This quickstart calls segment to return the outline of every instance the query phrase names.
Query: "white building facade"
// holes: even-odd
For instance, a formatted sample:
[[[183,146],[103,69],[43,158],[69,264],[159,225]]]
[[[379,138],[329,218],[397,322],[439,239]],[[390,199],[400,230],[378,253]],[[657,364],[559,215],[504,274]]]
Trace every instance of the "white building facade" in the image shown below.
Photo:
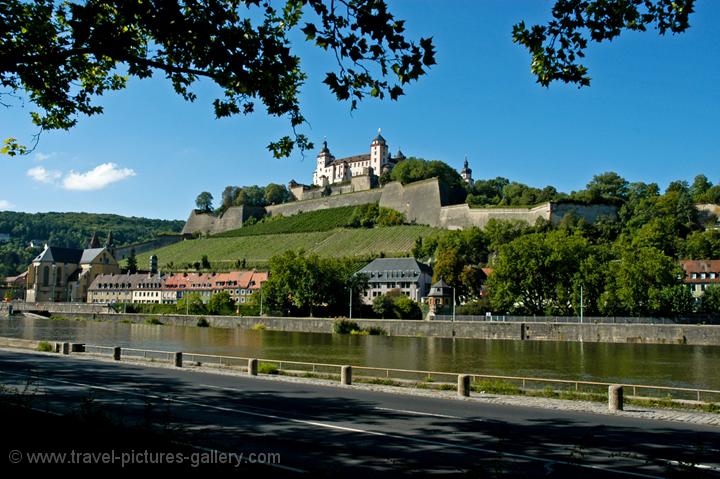
[[[328,185],[350,181],[351,177],[371,174],[379,175],[386,169],[391,168],[405,157],[399,150],[395,157],[391,157],[387,143],[379,132],[370,145],[370,153],[337,159],[332,154],[327,145],[327,141],[323,142],[323,147],[317,157],[316,169],[313,175],[313,185],[322,187]]]

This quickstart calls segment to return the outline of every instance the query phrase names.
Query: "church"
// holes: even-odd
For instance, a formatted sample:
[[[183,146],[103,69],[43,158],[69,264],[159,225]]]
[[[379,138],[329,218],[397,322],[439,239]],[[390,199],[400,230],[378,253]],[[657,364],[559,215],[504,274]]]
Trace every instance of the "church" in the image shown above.
[[[108,235],[105,247],[102,247],[95,233],[86,249],[64,248],[46,245],[43,251],[34,259],[28,269],[28,273],[26,277],[26,302],[49,302],[85,301],[87,297],[87,291],[96,276],[100,274],[120,274],[120,267],[114,256],[114,244],[111,231]]]
[[[379,175],[386,171],[391,169],[399,162],[406,158],[399,149],[395,156],[391,156],[387,143],[378,129],[378,134],[371,143],[369,154],[363,154],[337,159],[332,154],[327,145],[327,141],[323,141],[323,147],[317,157],[317,163],[313,178],[313,185],[323,187],[329,185],[350,181],[352,177],[364,175]]]

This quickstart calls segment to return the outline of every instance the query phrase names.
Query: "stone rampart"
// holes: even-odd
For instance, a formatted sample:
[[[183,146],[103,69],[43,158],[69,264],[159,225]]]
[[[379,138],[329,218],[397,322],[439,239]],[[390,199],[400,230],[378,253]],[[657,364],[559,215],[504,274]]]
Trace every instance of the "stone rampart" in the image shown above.
[[[342,195],[333,195],[310,200],[298,201],[276,205],[266,207],[268,214],[274,216],[281,214],[284,216],[291,216],[303,212],[310,212],[325,209],[374,203],[378,203],[383,190],[379,189],[375,189],[365,191],[350,193]]]
[[[408,222],[449,229],[463,229],[475,226],[483,228],[490,219],[505,220],[520,220],[532,225],[540,218],[557,223],[567,214],[572,214],[592,223],[603,217],[615,218],[617,214],[617,207],[610,205],[586,205],[574,203],[546,203],[532,207],[496,208],[472,208],[465,204],[445,206],[443,191],[437,178],[433,178],[404,185],[398,182],[387,183],[384,187],[349,193],[328,196],[265,207],[262,211],[270,215],[292,216],[299,213],[346,206],[355,206],[364,204],[377,203],[382,207],[390,208],[403,213]],[[183,232],[217,233],[241,227],[247,216],[242,207],[231,208],[220,218],[192,212]],[[365,185],[345,185],[350,188],[365,187]]]
[[[202,213],[192,210],[188,219],[182,231],[182,234],[191,234],[195,233],[210,234],[214,234],[235,229],[241,228],[246,220],[252,217],[261,218],[266,215],[265,208],[260,207],[242,206],[228,208],[219,218],[209,213]]]

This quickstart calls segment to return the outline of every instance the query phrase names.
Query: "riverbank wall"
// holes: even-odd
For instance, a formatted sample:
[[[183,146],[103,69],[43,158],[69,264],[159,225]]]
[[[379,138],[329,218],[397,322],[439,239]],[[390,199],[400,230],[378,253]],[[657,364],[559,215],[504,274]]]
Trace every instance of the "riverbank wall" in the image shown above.
[[[362,328],[379,327],[392,336],[431,337],[447,337],[533,341],[560,341],[620,343],[698,345],[720,346],[720,326],[710,325],[621,324],[556,323],[429,321],[352,319]],[[332,333],[334,319],[321,318],[252,317],[136,314],[112,314],[97,312],[57,312],[52,316],[78,319],[138,323],[160,323],[167,325],[195,327],[201,318],[205,319],[211,327],[248,329],[262,327],[268,330],[293,332]]]

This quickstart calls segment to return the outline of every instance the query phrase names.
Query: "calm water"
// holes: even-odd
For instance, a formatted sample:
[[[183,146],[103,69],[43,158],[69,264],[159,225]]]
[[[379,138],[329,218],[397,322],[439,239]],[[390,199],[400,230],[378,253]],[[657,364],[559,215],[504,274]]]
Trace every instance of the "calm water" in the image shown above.
[[[166,326],[66,320],[24,319],[0,320],[0,336],[53,341],[68,340],[92,344],[251,357],[424,370],[575,379],[720,389],[720,347],[704,346],[618,344],[399,337],[349,336],[325,334]]]

